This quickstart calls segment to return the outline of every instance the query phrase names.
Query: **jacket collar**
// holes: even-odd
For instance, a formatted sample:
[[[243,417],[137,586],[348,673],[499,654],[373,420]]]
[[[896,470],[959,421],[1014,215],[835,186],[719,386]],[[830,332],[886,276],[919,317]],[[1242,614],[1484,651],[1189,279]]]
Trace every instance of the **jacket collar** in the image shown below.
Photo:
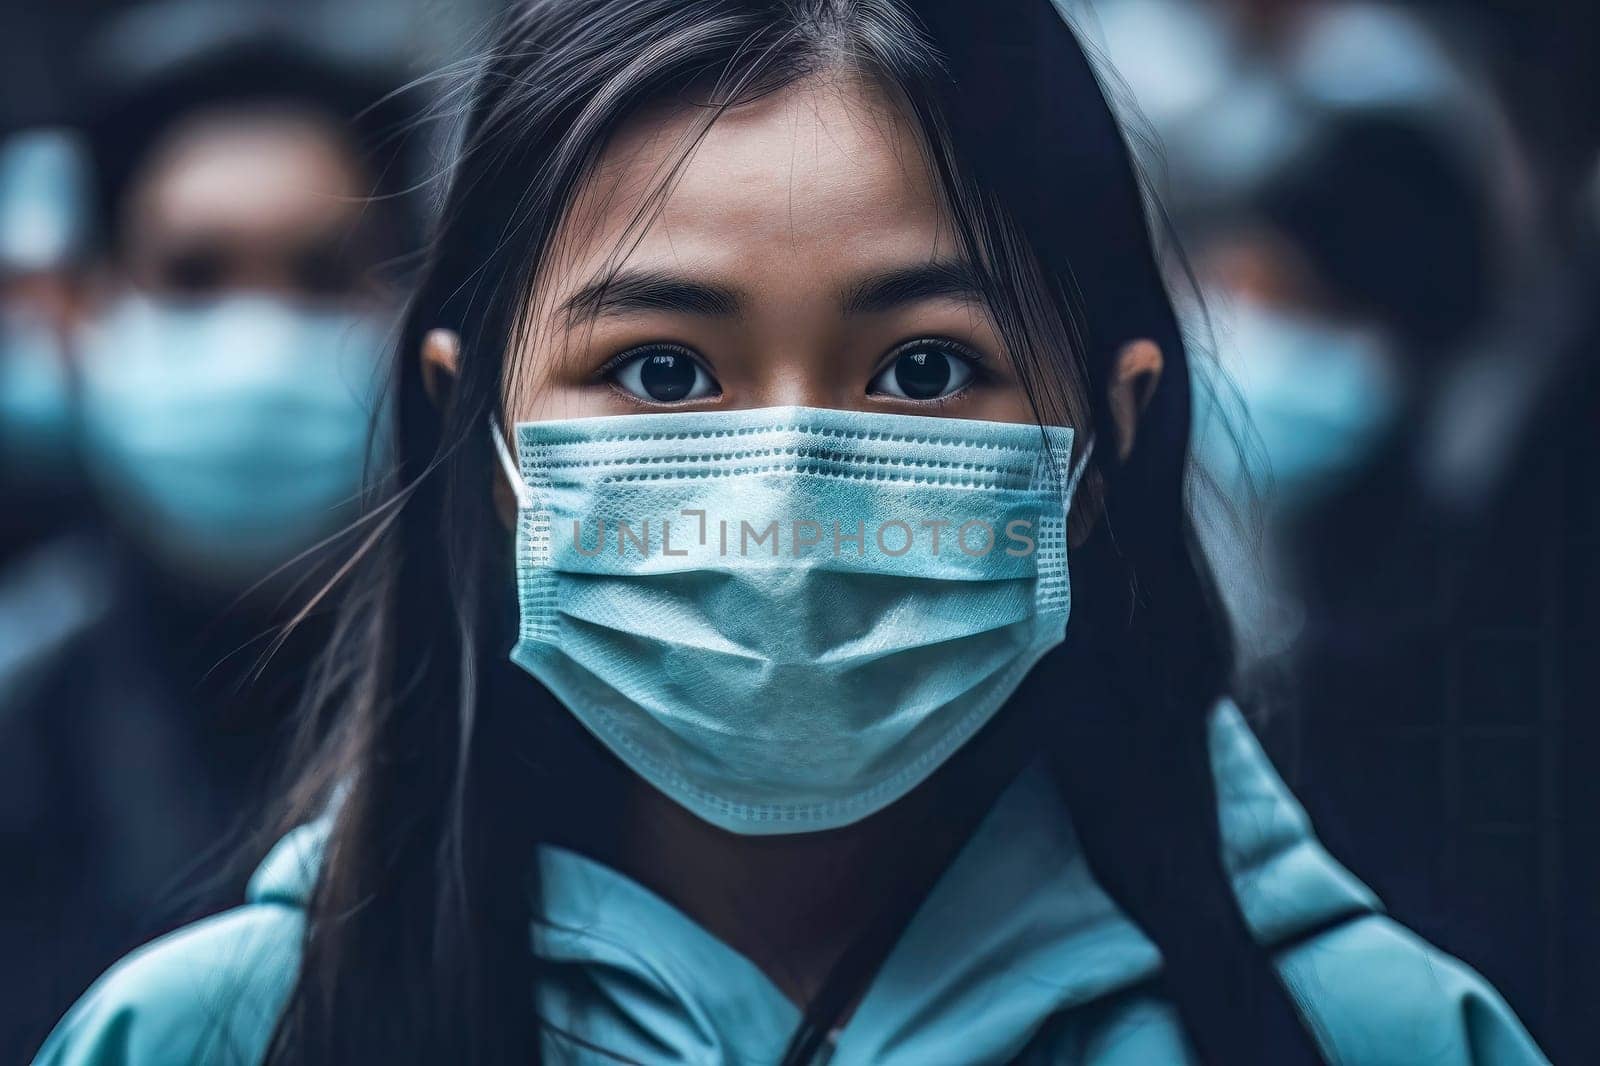
[[[1043,768],[1030,768],[1008,788],[925,901],[835,1044],[832,1065],[936,1062],[959,1039],[964,1062],[1005,1062],[1019,1054],[1049,1018],[1147,980],[1160,968],[1158,951],[1092,879],[1069,818]],[[531,936],[535,952],[547,965],[537,1003],[554,1042],[602,1048],[623,1061],[764,1063],[776,1061],[800,1018],[797,1009],[755,965],[648,890],[589,858],[548,846],[539,853],[542,905]],[[1313,836],[1305,814],[1278,778],[1236,708],[1225,702],[1212,717],[1210,738],[1225,856],[1244,914],[1262,943],[1278,943],[1351,911],[1378,909],[1378,900],[1325,852]],[[251,881],[250,898],[300,904],[314,879],[324,827],[311,824],[284,839]]]

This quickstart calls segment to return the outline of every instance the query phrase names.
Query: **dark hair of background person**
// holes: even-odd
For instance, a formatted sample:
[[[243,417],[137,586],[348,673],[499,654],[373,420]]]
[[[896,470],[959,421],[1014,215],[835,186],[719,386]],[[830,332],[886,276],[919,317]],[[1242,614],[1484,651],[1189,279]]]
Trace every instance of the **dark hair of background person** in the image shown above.
[[[77,109],[89,143],[95,193],[95,227],[105,250],[115,255],[123,235],[128,194],[152,154],[180,122],[200,113],[275,108],[327,120],[329,129],[347,138],[353,155],[368,169],[373,191],[371,210],[384,215],[391,246],[382,254],[395,257],[414,247],[420,229],[406,193],[417,177],[410,156],[416,149],[420,94],[408,86],[401,65],[386,58],[333,51],[294,13],[220,6],[208,13],[191,3],[167,2],[136,9],[113,21],[85,50]]]
[[[928,158],[1037,410],[1044,390],[1083,379],[1097,425],[1108,426],[1107,375],[1122,344],[1152,337],[1166,354],[1166,370],[1129,457],[1101,446],[1088,490],[1104,499],[1104,519],[1074,556],[1075,607],[1066,643],[1048,656],[993,724],[948,769],[985,785],[945,813],[970,827],[1025,753],[1045,752],[1096,877],[1163,953],[1163,986],[1204,1062],[1320,1062],[1305,1022],[1244,921],[1223,863],[1206,723],[1230,676],[1231,639],[1191,532],[1183,494],[1190,401],[1185,352],[1148,229],[1142,185],[1091,65],[1049,0],[974,5],[968,0],[536,0],[513,7],[470,90],[456,167],[397,349],[394,491],[350,534],[362,540],[357,579],[305,716],[283,830],[336,810],[309,911],[301,970],[268,1052],[273,1064],[537,1061],[539,1041],[528,998],[539,977],[526,932],[538,900],[529,865],[536,842],[569,840],[605,823],[605,782],[622,773],[547,692],[505,659],[515,626],[508,538],[490,503],[496,476],[488,420],[499,412],[505,360],[523,329],[534,273],[568,204],[613,130],[647,101],[710,98],[705,117],[833,65],[863,70],[894,87],[926,137]],[[940,871],[925,868],[825,981],[791,1043],[788,1062],[806,1063],[875,971]],[[462,336],[461,373],[443,410],[427,394],[416,352],[435,326]]]
[[[1487,169],[1470,158],[1467,149],[1412,115],[1373,108],[1330,112],[1311,142],[1266,179],[1252,197],[1263,217],[1297,242],[1328,291],[1343,303],[1336,310],[1379,321],[1393,328],[1408,361],[1427,368],[1456,355],[1470,333],[1492,310],[1507,264],[1503,259]]]

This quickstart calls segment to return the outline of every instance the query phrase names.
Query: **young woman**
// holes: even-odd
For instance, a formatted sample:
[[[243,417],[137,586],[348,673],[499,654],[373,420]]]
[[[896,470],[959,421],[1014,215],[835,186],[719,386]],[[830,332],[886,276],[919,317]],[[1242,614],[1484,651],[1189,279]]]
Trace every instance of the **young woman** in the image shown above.
[[[519,6],[476,80],[455,172],[398,361],[397,492],[364,524],[366,585],[329,655],[322,714],[310,715],[288,835],[258,871],[247,906],[145,948],[97,984],[39,1055],[47,1063],[1090,1063],[1521,1063],[1543,1061],[1511,1012],[1478,977],[1381,916],[1375,899],[1321,850],[1227,698],[1228,641],[1184,516],[1188,371],[1127,149],[1085,56],[1048,1],[756,0],[547,0]]]

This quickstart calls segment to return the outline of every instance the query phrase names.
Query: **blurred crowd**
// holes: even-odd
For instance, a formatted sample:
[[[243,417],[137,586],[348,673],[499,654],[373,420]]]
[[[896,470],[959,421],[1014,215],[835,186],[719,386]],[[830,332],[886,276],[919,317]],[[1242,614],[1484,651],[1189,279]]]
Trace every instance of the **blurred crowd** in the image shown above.
[[[1172,270],[1197,358],[1192,501],[1239,638],[1240,691],[1331,850],[1369,881],[1395,914],[1480,968],[1505,992],[1556,1061],[1592,1061],[1600,1046],[1591,1004],[1600,987],[1600,835],[1594,826],[1600,746],[1600,568],[1600,477],[1600,131],[1592,50],[1600,44],[1593,5],[1525,5],[1502,22],[1483,7],[1274,0],[1099,0],[1076,15],[1114,68],[1147,171],[1176,231]],[[1565,69],[1573,41],[1587,41],[1592,53]]]
[[[1196,359],[1193,506],[1240,638],[1240,692],[1327,841],[1408,924],[1486,972],[1558,1061],[1582,1061],[1600,1047],[1599,785],[1600,501],[1593,465],[1600,429],[1600,77],[1571,40],[1600,41],[1589,5],[1531,7],[1519,35],[1473,5],[1410,5],[1300,0],[1059,0],[1104,64],[1173,239],[1164,241]],[[322,639],[330,605],[312,596],[337,561],[376,452],[387,352],[438,157],[440,94],[421,73],[460,58],[493,4],[281,3],[103,3],[14,27],[0,138],[0,997],[0,1059],[25,1055],[96,973],[133,945],[236,898],[241,888],[230,854],[270,779],[276,748]]]
[[[339,559],[337,535],[357,514],[365,473],[382,462],[371,446],[406,253],[417,244],[422,202],[410,192],[428,158],[415,133],[427,105],[412,88],[416,56],[372,45],[382,21],[350,24],[349,11],[167,2],[104,12],[74,39],[71,107],[52,124],[16,129],[0,141],[0,714],[0,1019],[0,1061],[17,1061],[106,963],[144,939],[238,897],[241,886],[230,862],[250,813],[260,809],[280,735],[329,623],[308,599]]]

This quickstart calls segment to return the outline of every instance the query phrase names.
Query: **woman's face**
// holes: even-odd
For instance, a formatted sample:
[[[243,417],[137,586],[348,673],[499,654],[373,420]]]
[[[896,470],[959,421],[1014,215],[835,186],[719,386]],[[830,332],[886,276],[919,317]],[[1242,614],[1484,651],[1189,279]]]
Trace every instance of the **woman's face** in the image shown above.
[[[1035,416],[942,210],[911,123],[883,92],[864,79],[839,75],[808,79],[720,116],[689,156],[653,214],[647,204],[696,128],[690,109],[658,110],[636,118],[611,141],[559,231],[537,279],[527,329],[510,354],[504,415],[509,423],[663,410],[717,410],[793,405],[1023,422]]]

